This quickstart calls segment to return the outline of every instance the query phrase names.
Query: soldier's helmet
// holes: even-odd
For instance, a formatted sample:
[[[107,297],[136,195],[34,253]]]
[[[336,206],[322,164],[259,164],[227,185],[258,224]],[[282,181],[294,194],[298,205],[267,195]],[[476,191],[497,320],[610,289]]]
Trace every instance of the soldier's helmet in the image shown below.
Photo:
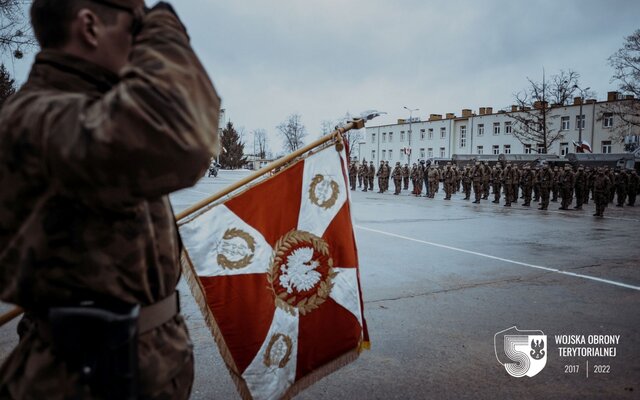
[[[399,166],[400,166],[400,162],[396,162],[396,165]]]
[[[404,163],[406,164],[404,165],[408,167],[408,163]]]
[[[370,161],[370,165],[373,165],[374,164],[373,161]]]
[[[475,161],[475,165],[478,166],[480,165],[480,162],[479,161]]]
[[[578,169],[578,171],[584,171],[584,167],[583,166],[579,166]]]

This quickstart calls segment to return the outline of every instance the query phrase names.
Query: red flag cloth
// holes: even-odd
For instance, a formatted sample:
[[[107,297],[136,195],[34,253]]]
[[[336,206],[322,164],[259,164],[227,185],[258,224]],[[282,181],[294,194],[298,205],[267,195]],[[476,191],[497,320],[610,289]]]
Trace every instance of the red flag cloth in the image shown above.
[[[180,229],[189,260],[204,295],[194,297],[201,302],[222,354],[243,398],[272,399],[292,396],[308,385],[356,358],[360,350],[368,345],[368,336],[364,322],[356,246],[351,219],[345,152],[331,145],[295,163],[276,175],[244,191],[232,198],[189,217]]]

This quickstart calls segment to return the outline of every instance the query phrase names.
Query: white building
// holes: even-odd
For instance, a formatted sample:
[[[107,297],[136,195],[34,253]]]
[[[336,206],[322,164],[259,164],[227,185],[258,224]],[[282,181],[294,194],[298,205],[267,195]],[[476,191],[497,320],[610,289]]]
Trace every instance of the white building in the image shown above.
[[[522,143],[512,134],[518,122],[512,117],[516,114],[524,115],[513,105],[510,110],[501,110],[494,113],[492,107],[481,107],[476,115],[469,109],[463,109],[461,117],[449,112],[443,119],[441,114],[431,114],[427,121],[411,122],[399,119],[397,124],[367,127],[364,141],[360,143],[360,158],[369,161],[384,161],[406,163],[429,158],[449,158],[454,154],[518,154],[543,153],[544,145],[537,143]],[[624,153],[624,143],[616,139],[614,129],[618,118],[607,112],[607,106],[623,98],[616,92],[609,92],[607,101],[586,100],[582,107],[582,118],[579,117],[582,99],[577,97],[571,105],[561,106],[552,106],[549,110],[549,121],[548,125],[551,130],[560,130],[561,138],[550,147],[548,153],[563,156],[570,152],[575,152],[574,142],[578,142],[580,133],[583,140],[591,145],[593,153]],[[640,131],[631,132],[626,141],[639,141]],[[626,96],[623,100],[627,101],[633,98]],[[582,131],[578,128],[582,121]]]

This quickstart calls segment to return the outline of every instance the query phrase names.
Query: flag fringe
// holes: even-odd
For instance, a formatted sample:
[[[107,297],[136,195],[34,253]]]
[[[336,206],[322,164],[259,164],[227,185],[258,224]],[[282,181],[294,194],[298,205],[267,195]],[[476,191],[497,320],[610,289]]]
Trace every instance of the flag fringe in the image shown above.
[[[252,396],[244,380],[239,373],[236,365],[223,337],[216,320],[209,308],[204,294],[205,292],[197,275],[192,262],[185,249],[180,260],[184,276],[193,296],[216,343],[219,351],[222,357],[234,383],[243,400],[251,400]]]
[[[299,394],[310,386],[339,369],[351,363],[357,359],[360,353],[360,344],[358,347],[350,351],[314,370],[294,383],[284,394],[281,398],[281,400],[288,400]]]

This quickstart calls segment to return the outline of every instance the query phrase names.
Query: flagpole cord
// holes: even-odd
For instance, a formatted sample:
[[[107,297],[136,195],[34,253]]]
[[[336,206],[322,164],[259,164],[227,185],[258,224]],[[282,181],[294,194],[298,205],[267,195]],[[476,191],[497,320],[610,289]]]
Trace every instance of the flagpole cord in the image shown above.
[[[352,121],[306,146],[291,153],[271,163],[248,176],[190,207],[176,215],[176,220],[178,221],[201,209],[252,181],[275,169],[285,165],[296,158],[317,147],[331,140],[335,140],[339,143],[343,143],[343,134],[352,129],[359,129],[363,128],[365,123],[364,119],[354,119]],[[0,316],[0,328],[23,313],[25,311],[20,307],[16,307],[11,310],[1,315]]]
[[[348,123],[344,126],[338,128],[333,132],[324,136],[308,145],[301,148],[269,164],[250,175],[225,188],[209,197],[204,199],[190,207],[175,215],[177,222],[192,214],[243,186],[257,179],[275,169],[283,166],[300,156],[317,147],[331,140],[337,140],[342,143],[342,135],[346,132],[352,129],[361,129],[364,125],[364,119],[357,119]]]

